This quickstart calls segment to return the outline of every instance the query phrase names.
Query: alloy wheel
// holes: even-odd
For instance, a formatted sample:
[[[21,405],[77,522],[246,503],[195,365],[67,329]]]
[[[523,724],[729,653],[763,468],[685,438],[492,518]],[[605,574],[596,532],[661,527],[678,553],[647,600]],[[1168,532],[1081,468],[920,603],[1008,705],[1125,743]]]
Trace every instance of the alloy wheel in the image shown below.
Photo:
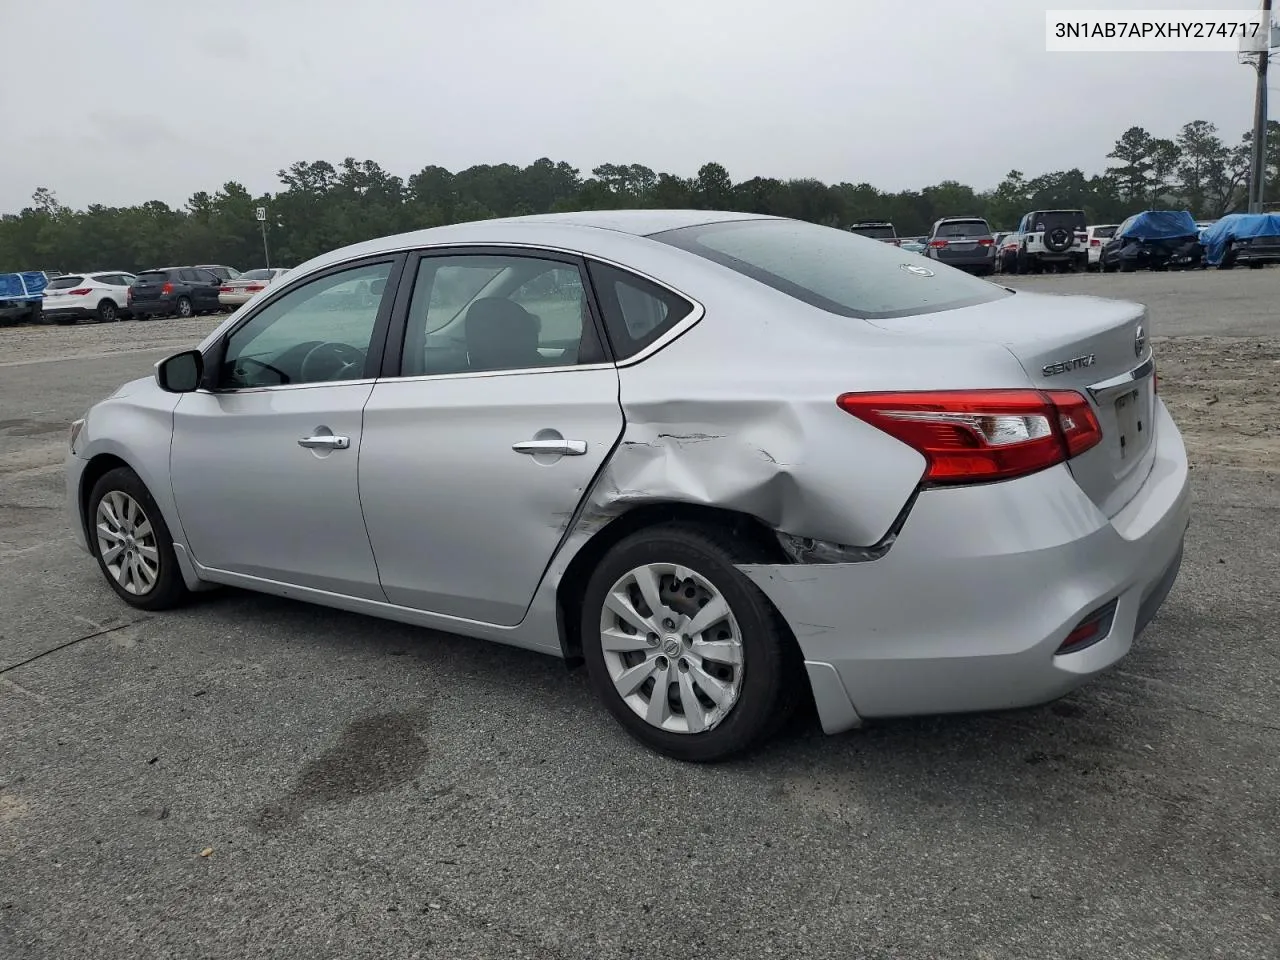
[[[149,593],[155,586],[160,574],[160,555],[153,527],[140,504],[132,497],[122,491],[112,490],[102,497],[97,507],[95,520],[98,549],[103,563],[108,572],[125,592],[139,596]]]
[[[600,616],[600,640],[607,672],[622,700],[648,724],[669,732],[694,734],[714,729],[732,710],[741,692],[744,673],[742,634],[728,602],[710,581],[685,566],[663,563],[650,563],[632,569],[618,579],[606,594]]]

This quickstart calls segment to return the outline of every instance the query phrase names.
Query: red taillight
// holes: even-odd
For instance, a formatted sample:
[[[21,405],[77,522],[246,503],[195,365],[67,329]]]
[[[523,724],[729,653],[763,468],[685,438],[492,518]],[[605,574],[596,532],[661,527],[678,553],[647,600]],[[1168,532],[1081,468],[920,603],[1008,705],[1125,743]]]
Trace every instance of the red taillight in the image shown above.
[[[222,286],[218,289],[220,293],[230,293],[234,290],[229,286]]]
[[[837,398],[837,404],[847,412],[916,449],[928,461],[922,481],[933,484],[961,484],[1008,479],[1042,470],[1082,453],[1101,441],[1101,428],[1086,398],[1073,391],[1040,391],[1028,389],[879,393],[847,393]]]
[[[264,289],[264,285],[260,284],[249,284],[244,287],[245,292],[256,292],[260,291]]]
[[[76,288],[67,292],[67,295],[77,295],[81,296],[90,294],[92,292],[92,288]]]
[[[994,238],[982,238],[977,241],[980,246],[987,247],[994,246]]]
[[[131,303],[133,296],[133,290],[131,286],[126,289],[126,302]]]
[[[1090,241],[1090,246],[1101,246],[1101,239],[1095,238]]]
[[[171,282],[167,282],[163,284],[161,291],[162,295],[171,295],[173,292],[173,286]]]
[[[948,247],[948,240],[932,240],[928,242],[928,247],[938,249]]]

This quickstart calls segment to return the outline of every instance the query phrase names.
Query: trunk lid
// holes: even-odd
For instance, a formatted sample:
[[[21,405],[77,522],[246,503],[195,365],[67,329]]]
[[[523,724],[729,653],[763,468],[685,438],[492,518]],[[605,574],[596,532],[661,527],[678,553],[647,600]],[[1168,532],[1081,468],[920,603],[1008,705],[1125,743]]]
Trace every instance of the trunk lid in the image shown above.
[[[1154,457],[1154,371],[1145,306],[1136,303],[1081,296],[1064,296],[1019,292],[1013,296],[977,306],[910,317],[868,321],[891,332],[937,339],[1000,344],[1016,357],[1034,387],[1046,390],[1076,390],[1092,404],[1103,432],[1103,441],[1067,463],[1080,487],[1107,516],[1114,516],[1135,495],[1150,471]],[[1011,387],[1020,385],[1000,383],[974,386]]]

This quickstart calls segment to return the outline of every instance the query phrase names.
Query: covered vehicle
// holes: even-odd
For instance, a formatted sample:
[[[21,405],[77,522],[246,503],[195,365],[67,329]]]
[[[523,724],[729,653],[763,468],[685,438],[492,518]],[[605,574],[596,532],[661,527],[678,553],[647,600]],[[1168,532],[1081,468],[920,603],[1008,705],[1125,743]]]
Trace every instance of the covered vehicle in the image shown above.
[[[1157,270],[1194,268],[1203,265],[1204,249],[1199,240],[1199,231],[1192,215],[1186,211],[1152,210],[1133,215],[1121,223],[1110,240],[1102,248],[1099,263],[1102,272],[1123,271],[1128,272],[1143,268]]]
[[[1231,269],[1237,264],[1247,264],[1252,267],[1260,267],[1268,263],[1280,262],[1280,213],[1261,214],[1230,214],[1206,229],[1202,235],[1205,263],[1224,269]]]
[[[46,273],[39,271],[20,272],[0,274],[0,324],[5,326],[25,322],[39,322],[42,318],[42,308],[44,291],[49,282]]]

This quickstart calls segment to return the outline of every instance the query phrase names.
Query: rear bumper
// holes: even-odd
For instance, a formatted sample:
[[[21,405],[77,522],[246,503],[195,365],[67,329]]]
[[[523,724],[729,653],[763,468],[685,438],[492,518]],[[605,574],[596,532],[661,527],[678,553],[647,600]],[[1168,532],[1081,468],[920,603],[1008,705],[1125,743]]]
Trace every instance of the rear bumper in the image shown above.
[[[989,266],[994,264],[995,258],[994,248],[987,248],[982,252],[965,253],[957,254],[939,255],[932,258],[941,263],[959,268]]]
[[[230,294],[220,293],[218,299],[220,305],[226,307],[238,307],[246,303],[252,298],[253,294]]]
[[[46,303],[43,311],[46,316],[52,319],[65,318],[85,319],[97,316],[96,308],[92,308],[81,305],[73,306],[51,306]]]
[[[176,297],[162,297],[162,298],[143,300],[131,300],[124,309],[136,315],[145,315],[161,313],[176,313]]]
[[[1151,473],[1132,501],[1108,520],[1084,494],[1064,464],[1006,484],[922,491],[894,545],[881,559],[862,563],[807,565],[750,565],[740,568],[766,593],[790,625],[804,654],[824,729],[834,733],[858,724],[859,718],[996,710],[1034,705],[1056,699],[1110,667],[1128,653],[1134,639],[1154,615],[1177,577],[1189,514],[1189,473],[1182,438],[1162,403],[1156,418],[1156,453]],[[1113,600],[1117,603],[1111,629],[1103,639],[1079,651],[1058,655],[1059,646],[1084,617]]]

